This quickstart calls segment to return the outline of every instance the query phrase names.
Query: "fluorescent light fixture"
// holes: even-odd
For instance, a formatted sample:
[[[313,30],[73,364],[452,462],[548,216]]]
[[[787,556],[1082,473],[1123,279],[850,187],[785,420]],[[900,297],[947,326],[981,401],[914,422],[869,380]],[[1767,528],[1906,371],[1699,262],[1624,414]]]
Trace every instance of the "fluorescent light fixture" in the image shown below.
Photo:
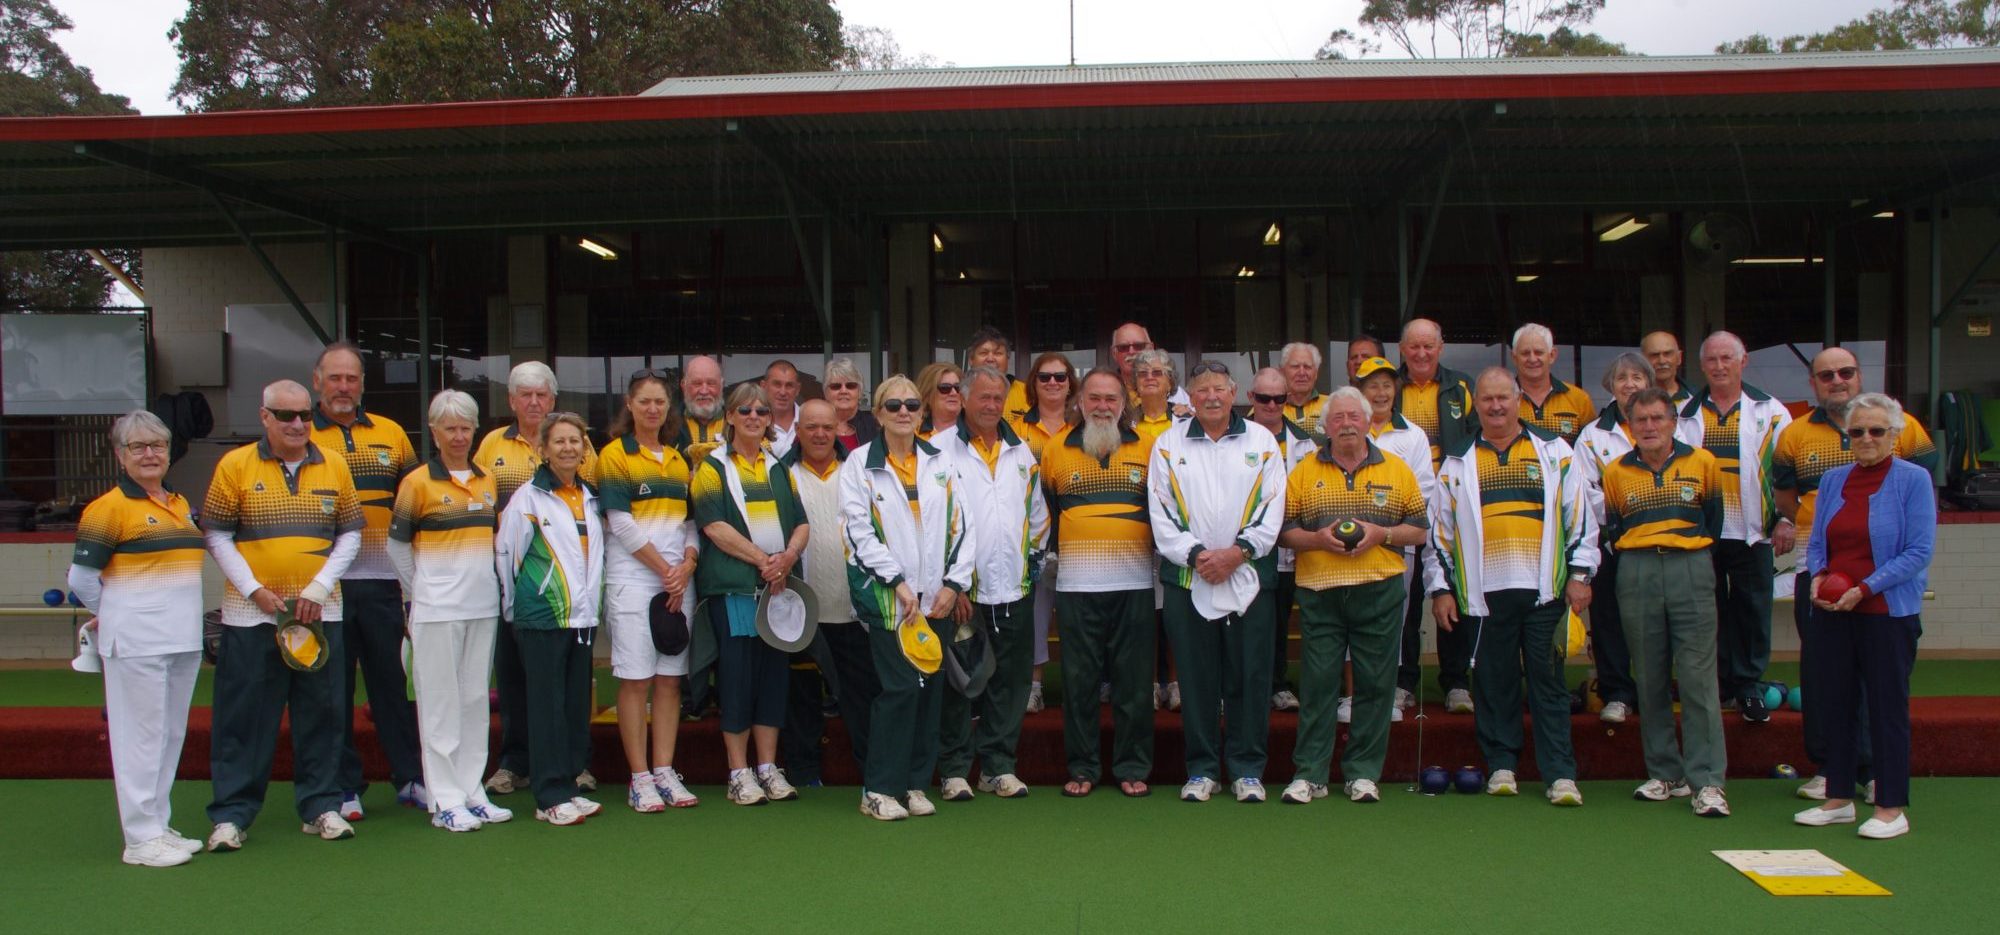
[[[1897,216],[1895,210],[1883,210],[1871,216],[1879,219],[1892,219]]]
[[[933,253],[942,253],[945,249],[939,232],[933,231],[932,238]]]
[[[1600,242],[1614,242],[1620,240],[1649,226],[1649,222],[1633,216],[1606,230],[1599,234]]]
[[[587,238],[581,238],[577,243],[581,248],[594,254],[605,260],[617,260],[618,254],[612,249]]]
[[[1515,282],[1521,284],[1531,283],[1536,281],[1540,278],[1539,274],[1517,274],[1514,278]]]
[[[1256,271],[1247,265],[1239,268],[1236,274],[1237,278],[1252,278],[1256,275]]]
[[[968,279],[968,273],[964,270],[959,270],[957,277],[960,280],[964,280]]]
[[[1817,264],[1822,263],[1824,259],[1817,257],[1810,258],[1802,257],[1744,257],[1731,261],[1733,265],[1757,266],[1775,266]]]
[[[1267,229],[1263,236],[1262,242],[1266,246],[1276,246],[1280,244],[1282,240],[1282,232],[1278,223],[1274,221]]]

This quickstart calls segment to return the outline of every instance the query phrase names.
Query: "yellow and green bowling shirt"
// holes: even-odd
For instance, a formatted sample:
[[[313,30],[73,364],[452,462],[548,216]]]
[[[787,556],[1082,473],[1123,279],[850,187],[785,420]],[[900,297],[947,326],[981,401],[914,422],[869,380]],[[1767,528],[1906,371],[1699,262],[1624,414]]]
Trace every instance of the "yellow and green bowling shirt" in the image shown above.
[[[1406,524],[1428,529],[1427,509],[1417,477],[1400,458],[1387,456],[1371,442],[1362,463],[1351,474],[1334,461],[1330,445],[1324,445],[1291,470],[1286,485],[1284,529],[1322,530],[1351,517],[1389,528]],[[1296,551],[1295,571],[1297,587],[1316,591],[1371,583],[1402,575],[1406,564],[1402,551],[1382,545],[1359,555],[1341,555],[1315,548]]]
[[[1722,473],[1718,460],[1711,452],[1677,441],[1667,463],[1657,472],[1645,463],[1637,447],[1606,465],[1602,479],[1606,517],[1600,541],[1612,543],[1618,551],[1654,548],[1691,551],[1708,548],[1722,534],[1723,502],[1735,480]]]
[[[1520,396],[1520,420],[1562,438],[1573,445],[1584,427],[1595,418],[1597,410],[1588,392],[1576,386],[1551,377],[1551,389],[1541,405],[1535,404],[1525,391]]]
[[[314,408],[311,441],[328,455],[339,455],[348,466],[360,503],[364,522],[361,549],[344,577],[354,579],[394,580],[395,572],[384,548],[399,481],[419,463],[405,430],[393,420],[358,409],[353,423],[345,426],[328,418],[321,408]]]
[[[470,460],[493,478],[499,505],[503,509],[515,490],[532,478],[542,461],[533,439],[522,437],[518,423],[489,431],[475,450]],[[587,443],[584,448],[584,458],[578,470],[578,476],[588,483],[595,484],[597,473],[597,454]]]
[[[121,475],[115,487],[87,505],[78,523],[72,563],[99,572],[102,589],[94,609],[100,621],[97,640],[98,652],[108,656],[158,655],[199,650],[201,637],[203,536],[190,517],[190,503],[180,495],[169,492],[166,504],[153,500],[138,484]]]
[[[1097,593],[1152,589],[1154,576],[1153,540],[1148,509],[1148,469],[1151,441],[1130,429],[1121,430],[1121,445],[1100,461],[1086,453],[1082,446],[1082,427],[1067,427],[1045,446],[1041,472],[1051,497],[1062,570],[1057,579],[1058,591]]]
[[[204,531],[227,533],[259,583],[282,599],[295,598],[322,570],[337,538],[347,532],[360,532],[364,523],[357,495],[344,459],[326,457],[318,446],[308,442],[297,472],[288,472],[264,439],[226,453],[217,465],[204,502],[201,525]],[[223,597],[223,622],[233,626],[254,626],[271,620],[229,581]],[[341,620],[342,598],[337,585],[322,608],[325,620]]]
[[[1799,497],[1795,521],[1801,547],[1808,543],[1813,525],[1819,482],[1826,472],[1854,461],[1849,438],[1841,427],[1835,425],[1822,408],[1815,408],[1807,417],[1792,421],[1779,436],[1773,461],[1772,482],[1773,489],[1795,491]],[[1930,437],[1914,417],[1906,416],[1904,428],[1896,440],[1893,455],[1933,471],[1940,456]]]

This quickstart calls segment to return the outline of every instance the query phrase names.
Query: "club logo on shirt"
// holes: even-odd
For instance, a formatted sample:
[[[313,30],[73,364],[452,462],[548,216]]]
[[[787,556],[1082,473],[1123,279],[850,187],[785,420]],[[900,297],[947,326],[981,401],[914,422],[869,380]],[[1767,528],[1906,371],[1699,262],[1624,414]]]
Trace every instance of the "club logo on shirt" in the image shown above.
[[[1531,463],[1526,466],[1525,470],[1528,481],[1540,482],[1541,478],[1541,472],[1538,465]]]
[[[647,496],[651,495],[652,491],[649,484],[642,482],[637,489],[637,493],[641,496]]]
[[[1684,484],[1680,488],[1680,497],[1683,502],[1693,502],[1696,497],[1696,490],[1692,485]]]
[[[1074,484],[1080,482],[1081,476],[1079,471],[1072,471],[1069,477],[1069,483]]]
[[[1251,452],[1244,455],[1244,462],[1247,467],[1255,468],[1258,464],[1258,453]]]
[[[334,515],[336,506],[334,498],[322,498],[320,502],[321,508],[323,515]]]
[[[943,486],[946,483],[947,473],[941,470],[934,473],[933,478],[936,483]]]
[[[496,468],[504,467],[507,462],[503,455],[494,458],[493,465]]]
[[[1574,430],[1574,422],[1568,419],[1564,419],[1559,422],[1559,431],[1563,434],[1571,434]]]
[[[1461,404],[1455,400],[1446,404],[1452,419],[1461,419],[1463,415],[1463,409]]]
[[[253,485],[252,492],[255,493],[261,493],[265,492],[265,486],[260,480]]]
[[[391,465],[391,457],[390,452],[383,450],[376,453],[376,460],[379,466],[387,467]]]
[[[1133,468],[1128,471],[1128,481],[1133,484],[1141,483],[1142,479],[1142,475],[1139,469]]]
[[[1372,491],[1372,499],[1375,506],[1379,508],[1386,507],[1388,500],[1388,491],[1379,489]]]
[[[148,525],[158,525],[159,521],[157,517],[148,514],[146,521]]]
[[[1628,492],[1625,501],[1628,506],[1632,506],[1636,505],[1639,499],[1638,493],[1636,492]]]
[[[448,494],[444,494],[441,498],[442,504],[447,506],[453,504],[453,498]]]
[[[1820,460],[1820,456],[1816,451],[1808,454],[1806,459],[1809,464],[1815,464]]]

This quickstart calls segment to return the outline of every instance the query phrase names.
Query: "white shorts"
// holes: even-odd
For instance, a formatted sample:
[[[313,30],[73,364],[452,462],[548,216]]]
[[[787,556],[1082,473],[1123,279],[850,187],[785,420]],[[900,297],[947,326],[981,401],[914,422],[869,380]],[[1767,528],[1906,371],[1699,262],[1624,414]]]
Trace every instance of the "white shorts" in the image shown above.
[[[660,654],[653,643],[648,615],[650,602],[661,588],[607,582],[605,589],[606,597],[605,624],[611,638],[612,673],[619,679],[641,680],[659,676],[687,675],[688,670],[688,652],[684,649],[680,654],[669,656]],[[685,602],[693,597],[691,590],[682,596]],[[697,625],[690,620],[690,627]]]

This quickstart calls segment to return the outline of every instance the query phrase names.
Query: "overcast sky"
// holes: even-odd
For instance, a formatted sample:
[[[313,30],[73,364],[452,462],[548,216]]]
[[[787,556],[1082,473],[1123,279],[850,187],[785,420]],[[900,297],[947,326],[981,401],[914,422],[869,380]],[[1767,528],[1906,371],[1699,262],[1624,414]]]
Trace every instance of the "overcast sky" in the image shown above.
[[[1077,0],[1075,47],[1079,63],[1277,60],[1310,58],[1334,28],[1355,28],[1360,0]],[[889,29],[907,53],[926,53],[960,66],[1061,64],[1069,60],[1069,0],[956,0],[946,3],[905,0],[839,0],[837,5],[849,23]],[[1613,40],[1650,55],[1706,54],[1721,42],[1756,32],[1779,34],[1818,31],[1888,4],[1891,0],[1611,0],[1592,28]],[[76,62],[91,69],[104,91],[127,95],[144,114],[177,113],[167,96],[179,64],[165,33],[186,8],[179,0],[55,0],[76,26],[58,38]]]

